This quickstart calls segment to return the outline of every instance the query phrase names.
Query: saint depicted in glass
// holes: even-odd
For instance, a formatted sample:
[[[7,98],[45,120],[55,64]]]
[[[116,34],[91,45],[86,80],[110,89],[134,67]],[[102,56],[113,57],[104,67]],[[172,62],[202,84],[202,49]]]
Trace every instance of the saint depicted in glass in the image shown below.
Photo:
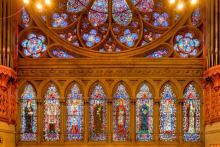
[[[117,90],[114,96],[115,99],[113,105],[113,141],[125,141],[129,140],[130,135],[129,134],[130,115],[129,113],[130,109],[130,105],[129,96],[124,86],[125,85],[120,84],[117,88]]]
[[[67,107],[67,115],[68,113],[67,122],[67,140],[76,140],[78,141],[83,139],[83,115],[84,117],[83,108],[84,104],[83,103],[82,95],[78,86],[76,85],[78,84],[74,84],[71,89],[69,94],[68,94],[66,103]]]
[[[189,84],[187,88],[185,89],[184,96],[183,114],[183,124],[184,140],[187,141],[199,141],[200,139],[200,99],[198,94],[197,93],[196,89],[193,84]]]
[[[28,84],[25,88],[23,94],[22,92],[21,101],[22,102],[21,105],[21,140],[24,141],[36,141],[37,125],[37,109],[36,100],[36,95],[33,87],[31,86],[33,85]]]
[[[139,91],[137,95],[136,110],[136,140],[139,141],[149,141],[153,140],[153,98],[152,94],[149,89],[149,87],[145,84],[143,84]]]
[[[105,141],[106,139],[106,115],[107,117],[106,108],[106,96],[103,89],[101,85],[97,84],[90,98],[90,140],[93,141]]]
[[[164,88],[163,92],[161,94],[161,98],[162,96],[160,103],[160,140],[165,141],[172,141],[176,138],[175,134],[176,128],[176,112],[175,101],[175,97],[176,97],[172,90],[171,86],[169,83],[165,85]]]
[[[47,141],[55,141],[59,140],[60,136],[60,103],[59,99],[60,97],[58,93],[57,89],[54,84],[51,84],[50,87],[48,87],[47,91],[44,97],[44,139]]]

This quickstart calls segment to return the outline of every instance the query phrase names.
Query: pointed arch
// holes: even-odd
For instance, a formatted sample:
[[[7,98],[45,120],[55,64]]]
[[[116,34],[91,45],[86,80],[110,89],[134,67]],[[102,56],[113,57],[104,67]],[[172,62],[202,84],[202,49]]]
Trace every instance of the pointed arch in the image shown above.
[[[22,141],[36,141],[37,139],[37,110],[36,95],[36,91],[32,84],[28,82],[25,86],[22,94],[21,95],[21,99],[20,97],[21,103],[21,131],[20,129],[21,136],[20,136]]]
[[[103,86],[98,82],[96,82],[92,87],[90,98],[90,140],[93,141],[106,141],[107,137],[107,106],[106,95],[104,91]]]
[[[139,89],[139,90],[136,96],[136,140],[139,141],[152,141],[153,139],[153,96],[151,91],[150,90],[149,85],[145,82],[144,82]]]
[[[199,94],[198,94],[195,83],[193,82],[191,82],[185,87],[183,96],[184,100],[183,107],[183,137],[184,141],[191,142],[199,141],[200,139],[200,107],[201,107]]]
[[[44,94],[44,125],[43,129],[44,139],[46,141],[56,141],[60,140],[60,97],[57,86],[53,83],[51,81],[48,85]]]
[[[66,132],[67,136],[66,136],[68,141],[79,141],[83,140],[84,121],[84,102],[82,92],[79,87],[78,83],[74,82],[69,86],[66,97],[67,118],[66,125]]]
[[[172,83],[168,81],[169,82],[165,83],[161,90],[160,95],[161,95],[160,106],[160,140],[163,141],[172,141],[176,139],[176,134],[175,136],[176,128],[176,96],[173,90],[173,88]]]
[[[126,87],[123,82],[121,82],[117,84],[115,93],[114,94],[113,111],[113,141],[128,141],[130,138],[130,97],[127,91]]]

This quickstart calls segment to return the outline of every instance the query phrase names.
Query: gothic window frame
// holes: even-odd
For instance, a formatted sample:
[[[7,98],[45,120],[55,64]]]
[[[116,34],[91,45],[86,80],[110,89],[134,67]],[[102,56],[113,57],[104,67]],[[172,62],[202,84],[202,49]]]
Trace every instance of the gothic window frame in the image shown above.
[[[180,109],[178,102],[179,98],[178,100],[179,95],[177,86],[175,82],[171,81],[166,81],[161,87],[159,91],[160,98],[159,99],[159,103],[158,120],[159,120],[158,123],[158,133],[159,131],[158,137],[161,142],[168,144],[177,142],[179,139],[179,137],[177,133],[179,132],[179,127],[181,123],[179,121],[179,111],[180,113],[179,107]],[[161,135],[164,133],[161,131],[161,127],[162,123],[161,125],[162,121],[161,118],[162,112],[161,114],[162,105],[161,101],[163,100],[163,94],[165,91],[165,86],[168,85],[170,86],[173,97],[174,107],[175,112],[174,115],[175,113],[174,122],[174,128],[175,126],[173,133],[172,132],[174,138],[170,140],[168,139],[169,140],[163,139],[165,140],[161,139]],[[169,136],[169,133],[168,134]]]
[[[127,83],[123,81],[120,81],[116,83],[113,89],[112,94],[112,102],[111,109],[112,107],[111,115],[112,113],[111,119],[112,117],[111,126],[112,130],[111,128],[112,133],[111,137],[111,141],[116,144],[125,144],[129,142],[131,142],[132,134],[131,129],[132,131],[131,126],[132,128],[131,121],[132,114],[131,111],[132,113],[131,104],[132,98],[131,91]],[[128,105],[129,103],[128,110],[125,111],[128,113],[129,113],[129,115],[126,115],[126,120],[124,121],[128,121],[127,128],[128,126],[127,134],[128,132],[127,137],[125,134],[125,140],[114,140],[114,130],[116,126],[115,127],[116,123],[115,125],[116,121],[114,118],[116,118],[116,110],[113,108],[116,107],[115,104],[117,100],[115,96],[116,96],[116,91],[117,93],[118,88],[121,84],[125,89],[125,91],[128,97],[125,100]],[[128,116],[128,119],[127,117]]]
[[[107,101],[107,90],[105,88],[105,84],[101,81],[96,81],[89,87],[88,98],[88,119],[89,121],[87,122],[88,128],[88,134],[87,138],[90,144],[91,143],[97,143],[95,142],[103,143],[107,143],[108,139],[108,119],[109,113]],[[103,119],[104,128],[103,133],[106,136],[100,140],[99,139],[97,140],[94,138],[97,136],[90,136],[93,135],[91,134],[96,135],[91,132],[92,130],[92,126],[91,118],[95,116],[91,115],[91,112],[94,112],[90,110],[93,109],[92,106],[91,107],[93,101],[95,100],[92,96],[94,93],[97,86],[100,86],[103,92],[103,96],[104,96],[100,103],[102,104],[103,103],[104,112],[102,113],[104,114]]]
[[[16,129],[17,132],[19,132],[17,136],[16,134],[16,142],[21,142],[25,144],[32,144],[38,141],[39,139],[38,134],[39,136],[40,129],[39,131],[40,127],[38,123],[40,118],[39,118],[38,95],[38,91],[36,87],[37,87],[35,83],[32,81],[25,81],[25,82],[21,84],[21,87],[18,92],[19,100],[19,104],[17,108],[19,113],[18,112],[19,116],[20,117],[16,117],[18,118],[16,119],[19,125],[18,126]],[[23,140],[21,138],[21,133],[22,135],[21,128],[22,122],[21,118],[22,120],[22,115],[24,115],[22,111],[22,105],[23,101],[22,96],[24,93],[27,86],[31,85],[29,86],[31,86],[35,95],[35,99],[33,99],[35,102],[36,108],[35,112],[36,111],[36,140],[29,140],[31,141]]]
[[[43,87],[41,93],[42,97],[41,98],[42,103],[41,106],[42,110],[40,111],[41,113],[41,118],[42,122],[41,129],[42,132],[40,132],[42,136],[43,145],[44,144],[51,144],[58,143],[63,140],[62,132],[63,130],[63,120],[64,122],[63,118],[64,118],[62,114],[63,114],[63,111],[62,106],[63,108],[62,99],[62,90],[59,84],[55,81],[50,81],[46,83]],[[45,128],[45,114],[44,109],[45,111],[45,97],[50,86],[54,85],[56,89],[59,97],[57,100],[59,101],[59,134],[58,132],[59,136],[59,139],[57,140],[52,141],[46,140],[44,136],[45,132],[44,130]]]
[[[203,140],[203,136],[202,135],[204,131],[203,124],[203,101],[202,92],[201,88],[197,82],[198,81],[190,81],[185,84],[183,89],[182,90],[183,98],[183,102],[181,106],[182,113],[181,111],[182,118],[181,127],[183,133],[182,134],[183,137],[182,138],[184,142],[189,143],[198,143]],[[198,112],[199,114],[199,119],[198,117],[199,123],[198,121],[199,125],[199,139],[197,140],[186,140],[184,136],[185,134],[185,126],[184,122],[185,122],[184,118],[185,114],[184,109],[185,111],[184,107],[186,102],[187,101],[185,96],[187,88],[189,88],[190,85],[192,85],[195,90],[197,99],[195,100],[198,101],[199,105],[198,110],[199,108]]]
[[[86,136],[85,135],[85,123],[86,125],[85,120],[85,101],[84,92],[81,85],[78,81],[74,81],[69,84],[68,85],[65,89],[64,92],[65,90],[64,98],[65,96],[64,112],[65,112],[63,116],[64,118],[64,123],[65,123],[63,131],[65,135],[64,136],[64,141],[67,142],[71,143],[72,142],[76,143],[78,142],[82,142],[84,141]],[[82,139],[80,140],[68,140],[68,138],[67,133],[68,135],[67,129],[68,125],[67,127],[68,116],[69,118],[68,111],[68,107],[67,109],[68,105],[67,107],[68,99],[69,99],[68,96],[70,93],[74,85],[76,85],[78,88],[81,95],[81,98],[78,99],[82,105],[81,107],[82,111],[81,114],[82,112],[82,129],[81,127],[82,131]]]
[[[155,140],[157,136],[155,136],[156,130],[156,121],[155,116],[158,116],[156,115],[155,106],[155,89],[151,82],[147,81],[144,81],[139,84],[138,84],[135,94],[135,105],[134,103],[135,110],[134,115],[135,113],[135,122],[134,120],[135,128],[135,142],[139,143],[140,144],[151,143],[155,142]],[[139,94],[141,89],[145,84],[149,90],[149,91],[151,94],[151,98],[150,98],[152,101],[152,107],[153,109],[152,116],[151,116],[153,120],[151,121],[153,121],[152,128],[152,140],[138,140],[137,137],[138,137],[137,134],[137,106],[138,100],[142,99],[143,98],[138,98],[138,94]]]

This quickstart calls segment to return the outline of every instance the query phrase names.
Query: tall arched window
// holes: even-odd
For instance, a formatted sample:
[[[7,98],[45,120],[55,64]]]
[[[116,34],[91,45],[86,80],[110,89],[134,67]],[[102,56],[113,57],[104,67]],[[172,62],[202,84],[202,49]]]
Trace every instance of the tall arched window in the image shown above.
[[[161,97],[162,97],[160,101],[160,140],[165,141],[171,141],[175,140],[176,136],[175,134],[176,130],[176,113],[175,98],[176,98],[175,94],[174,94],[171,86],[170,83],[167,83],[164,87],[162,94],[161,92]]]
[[[106,96],[104,92],[103,87],[99,84],[97,84],[94,89],[91,95],[90,100],[90,140],[93,141],[105,141],[107,136],[106,133],[107,114],[106,107],[107,102],[106,101]]]
[[[57,90],[56,86],[54,84],[50,84],[50,85],[48,88],[44,97],[44,139],[47,141],[56,141],[60,139],[60,100],[59,102],[60,97]]]
[[[143,84],[138,93],[137,92],[136,110],[136,140],[139,141],[152,141],[153,139],[153,97],[147,84]]]
[[[23,92],[21,96],[21,140],[24,141],[36,141],[37,137],[36,138],[37,134],[37,109],[36,98],[36,94],[34,89],[32,85],[31,84],[27,84],[25,87]]]
[[[67,129],[67,140],[71,141],[72,140],[82,140],[83,138],[83,128],[84,120],[83,118],[84,114],[83,107],[84,109],[84,104],[83,100],[82,95],[79,88],[77,84],[74,84],[71,88],[68,95],[67,96],[66,104],[67,108],[67,123],[66,121]]]
[[[183,128],[184,136],[183,136],[185,141],[199,141],[200,139],[200,99],[195,87],[194,86],[193,84],[189,84],[185,90],[184,93],[183,115]]]
[[[117,88],[115,95],[114,93],[113,111],[113,141],[128,141],[130,136],[129,132],[130,118],[130,103],[129,96],[124,85],[120,84],[119,84]]]

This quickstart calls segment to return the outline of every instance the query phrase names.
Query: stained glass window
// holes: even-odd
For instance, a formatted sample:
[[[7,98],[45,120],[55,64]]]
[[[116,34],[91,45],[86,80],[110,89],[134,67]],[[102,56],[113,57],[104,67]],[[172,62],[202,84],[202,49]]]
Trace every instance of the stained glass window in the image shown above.
[[[108,0],[95,0],[89,12],[88,16],[89,20],[93,26],[98,26],[106,22],[106,21],[108,17]]]
[[[53,50],[52,51],[52,55],[58,58],[73,58],[75,57],[71,55],[64,50],[60,49],[55,49]]]
[[[129,25],[130,21],[131,23],[132,17],[132,12],[126,1],[127,0],[115,0],[111,1],[113,2],[113,13],[112,13],[114,21],[123,26],[125,26]]]
[[[175,100],[176,96],[175,95],[173,92],[171,85],[168,82],[164,87],[162,94],[161,92],[160,109],[160,140],[165,141],[171,141],[175,140],[176,136],[175,134],[176,130],[176,113]]]
[[[199,39],[195,38],[193,33],[189,32],[188,32],[184,34],[179,34],[176,36],[175,37],[175,41],[174,48],[181,56],[182,57],[186,58],[187,57],[192,56],[196,56],[199,51],[200,42]]]
[[[38,35],[34,33],[32,33],[28,35],[28,38],[22,41],[22,45],[25,56],[31,56],[35,58],[37,58],[41,56],[43,52],[44,53],[46,51],[47,47],[45,43],[46,37],[42,35]]]
[[[107,111],[106,104],[107,106],[106,96],[104,92],[103,87],[99,84],[97,84],[94,89],[90,97],[90,140],[93,141],[105,141],[107,136],[106,133],[107,113],[106,109]]]
[[[23,92],[21,96],[21,140],[24,141],[36,141],[37,137],[37,109],[36,98],[36,94],[34,89],[32,85],[31,84],[27,84],[29,85],[26,85]]]
[[[52,26],[55,28],[61,27],[65,27],[69,24],[67,22],[68,15],[65,13],[60,13],[62,14],[56,13],[54,13],[52,17],[53,22],[52,20]]]
[[[60,97],[57,90],[56,86],[53,84],[51,84],[48,88],[44,97],[44,133],[44,139],[47,141],[56,141],[60,139],[60,100],[59,102]]]
[[[82,10],[86,7],[89,2],[89,0],[68,0],[67,5],[67,11],[70,12],[78,12]]]
[[[37,45],[41,42],[49,47],[54,44],[58,44],[67,52],[71,55],[81,55],[78,57],[90,57],[96,55],[101,56],[103,55],[108,57],[113,56],[118,56],[122,55],[128,57],[143,57],[143,51],[154,53],[150,58],[158,58],[166,54],[163,50],[158,52],[158,44],[168,44],[172,47],[167,51],[171,58],[176,58],[201,57],[202,38],[202,9],[198,4],[191,8],[193,12],[187,18],[183,17],[184,12],[177,9],[176,5],[168,6],[168,0],[86,0],[67,0],[63,1],[57,0],[51,10],[44,10],[44,12],[40,14],[41,18],[34,18],[29,15],[40,12],[34,11],[30,13],[24,9],[20,15],[21,21],[19,24],[21,29],[19,36],[20,45],[27,38],[25,33],[40,32],[38,31],[47,32],[45,29],[47,26],[50,36],[46,37],[52,39],[54,41],[46,40],[46,43],[37,39],[31,39],[36,42],[36,45],[23,45],[19,46],[20,51],[19,53],[21,57],[28,56],[34,58],[42,57],[42,56],[46,49],[45,46]],[[43,57],[46,58],[53,58],[45,53]],[[182,19],[187,19],[187,23],[178,23],[185,20]],[[192,33],[192,38],[188,33]],[[169,31],[171,33],[165,33]],[[173,49],[175,53],[173,54]]]
[[[24,28],[25,26],[25,28],[29,26],[30,24],[30,17],[28,13],[24,7],[22,9],[21,20],[22,18],[22,24]]]
[[[130,130],[129,124],[130,126],[130,101],[129,96],[124,85],[123,84],[119,84],[117,88],[115,95],[114,93],[113,111],[113,141],[127,141],[130,139],[129,128]]]
[[[76,140],[78,141],[83,139],[83,134],[84,114],[83,110],[84,106],[83,98],[79,88],[77,85],[78,84],[74,84],[71,89],[67,97],[66,105],[67,107],[67,127],[67,140]]]
[[[153,97],[147,84],[143,84],[139,91],[137,95],[136,110],[136,140],[139,141],[152,141],[153,139]]]
[[[159,26],[165,27],[169,26],[168,19],[168,14],[165,12],[161,14],[156,12],[153,14],[154,20],[154,26],[158,27]]]
[[[202,20],[201,13],[201,8],[199,7],[195,9],[192,14],[191,19],[192,24],[195,26],[200,24]]]
[[[199,141],[200,139],[200,99],[195,87],[194,86],[193,84],[189,84],[187,88],[185,89],[184,94],[183,115],[183,128],[184,136],[183,136],[185,141]]]
[[[155,51],[150,54],[145,57],[147,58],[161,58],[167,56],[169,52],[168,49],[164,48],[165,49],[162,49]]]

